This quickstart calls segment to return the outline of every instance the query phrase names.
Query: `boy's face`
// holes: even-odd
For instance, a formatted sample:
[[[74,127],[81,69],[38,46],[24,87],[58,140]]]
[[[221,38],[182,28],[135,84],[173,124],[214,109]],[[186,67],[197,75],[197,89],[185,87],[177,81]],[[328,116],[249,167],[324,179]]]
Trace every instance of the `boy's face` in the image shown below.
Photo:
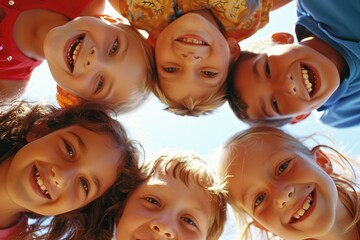
[[[135,35],[126,30],[105,22],[100,19],[93,17],[80,17],[50,31],[47,36],[44,43],[44,53],[53,77],[61,87],[72,94],[87,100],[95,101],[113,104],[126,101],[133,92],[137,89],[147,76],[147,70],[145,58],[145,54],[141,46],[140,41]]]
[[[259,120],[290,117],[305,113],[308,113],[322,106],[333,93],[339,85],[340,79],[336,66],[326,57],[313,49],[302,45],[286,44],[288,45],[277,45],[266,50],[264,54],[256,55],[246,59],[235,66],[234,87],[241,99],[246,103],[248,107],[246,111],[250,119]]]
[[[211,197],[200,187],[191,182],[187,187],[180,179],[176,179],[170,174],[164,174],[157,172],[155,175],[137,187],[137,189],[132,193],[127,202],[123,213],[117,226],[117,230],[116,239],[122,240],[139,239],[173,239],[184,240],[191,239],[204,240],[207,238],[207,234],[209,227],[209,221]],[[172,168],[168,171],[172,172]]]
[[[179,102],[185,98],[197,99],[201,97],[206,97],[218,91],[226,78],[232,57],[228,42],[216,26],[201,15],[194,13],[187,13],[174,21],[161,32],[156,42],[155,52],[157,69],[160,87],[166,97],[175,102]]]
[[[96,133],[80,126],[75,125],[55,131],[44,136],[31,141],[17,152],[10,164],[7,174],[7,189],[10,196],[15,203],[20,207],[39,214],[49,216],[64,213],[84,206],[102,195],[115,181],[117,174],[117,169],[120,163],[121,151],[117,149],[111,138],[107,135]]]
[[[319,166],[314,158],[297,151],[283,140],[270,135],[258,138],[251,142],[244,142],[241,147],[244,151],[234,153],[229,170],[229,174],[235,177],[228,178],[230,197],[233,202],[247,213],[259,224],[273,233],[285,239],[317,239],[335,224],[336,208],[339,201],[335,184],[331,178],[325,170],[326,165],[319,161]]]

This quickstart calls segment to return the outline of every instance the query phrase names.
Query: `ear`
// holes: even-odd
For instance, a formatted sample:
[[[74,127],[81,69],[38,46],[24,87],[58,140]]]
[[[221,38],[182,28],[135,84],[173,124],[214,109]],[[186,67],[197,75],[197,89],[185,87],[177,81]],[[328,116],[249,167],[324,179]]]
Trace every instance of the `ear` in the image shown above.
[[[40,119],[38,119],[34,124],[29,132],[26,137],[26,141],[29,143],[45,135],[50,132],[50,128],[48,126],[48,119],[44,118]]]
[[[279,44],[289,44],[294,43],[294,36],[293,38],[292,34],[284,32],[277,32],[279,33],[274,33],[271,37],[272,41]]]
[[[228,45],[230,50],[231,57],[234,63],[237,59],[238,59],[241,53],[240,45],[239,44],[236,40],[235,38],[229,37],[231,38],[227,38]]]
[[[317,148],[313,150],[315,159],[317,164],[323,169],[326,173],[331,174],[333,173],[333,167],[331,161],[327,156],[326,154],[322,152],[319,148]]]
[[[310,113],[302,114],[295,117],[291,120],[290,124],[295,124],[307,118],[311,113],[310,111]]]

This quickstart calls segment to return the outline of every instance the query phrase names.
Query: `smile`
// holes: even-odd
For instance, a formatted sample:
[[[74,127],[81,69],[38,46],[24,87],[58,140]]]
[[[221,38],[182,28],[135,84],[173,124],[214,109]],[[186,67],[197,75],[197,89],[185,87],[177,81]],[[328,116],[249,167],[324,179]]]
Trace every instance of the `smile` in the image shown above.
[[[67,51],[67,60],[68,66],[70,67],[71,73],[74,69],[75,63],[78,57],[78,55],[80,52],[81,47],[85,36],[84,34],[80,35],[70,44],[70,45]]]
[[[296,223],[300,221],[306,219],[304,218],[310,215],[308,214],[312,213],[309,211],[313,205],[314,203],[314,191],[312,191],[306,198],[301,208],[296,211],[292,216],[290,223]]]
[[[302,79],[305,86],[310,97],[314,96],[318,89],[319,89],[320,83],[317,72],[316,71],[313,67],[309,66],[310,65],[301,64],[301,69]]]
[[[35,166],[34,171],[34,175],[35,181],[41,191],[47,198],[51,199],[51,197],[46,186],[45,186],[43,181],[37,168]]]
[[[177,38],[176,41],[187,44],[195,45],[206,46],[208,45],[208,43],[199,37],[197,36],[184,36]]]

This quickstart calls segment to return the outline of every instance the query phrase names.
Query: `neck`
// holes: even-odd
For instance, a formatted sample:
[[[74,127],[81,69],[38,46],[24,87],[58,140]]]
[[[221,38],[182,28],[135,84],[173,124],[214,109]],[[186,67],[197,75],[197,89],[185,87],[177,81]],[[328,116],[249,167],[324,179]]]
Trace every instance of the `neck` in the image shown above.
[[[221,23],[213,14],[209,9],[204,9],[202,10],[192,11],[192,13],[195,13],[200,15],[206,19],[211,23],[218,28],[223,35],[225,35],[225,30],[222,24]]]
[[[315,36],[311,36],[301,40],[300,44],[303,45],[310,47],[317,51],[329,59],[334,63],[337,68],[339,73],[340,79],[343,79],[348,76],[349,72],[348,66],[346,62],[340,53],[338,52],[331,46],[327,43],[321,39]]]
[[[0,197],[0,229],[3,229],[8,228],[14,225],[18,222],[21,217],[22,213],[25,209],[21,209],[17,204],[13,202],[12,198],[9,196],[7,186],[7,173],[10,165],[11,159],[10,157],[0,164]]]
[[[63,15],[59,14],[55,12],[43,9],[33,9],[22,12],[19,16],[14,26],[13,33],[15,41],[18,47],[27,57],[32,58],[38,60],[44,60],[44,55],[43,48],[44,40],[47,34],[51,29],[69,22],[69,19]]]

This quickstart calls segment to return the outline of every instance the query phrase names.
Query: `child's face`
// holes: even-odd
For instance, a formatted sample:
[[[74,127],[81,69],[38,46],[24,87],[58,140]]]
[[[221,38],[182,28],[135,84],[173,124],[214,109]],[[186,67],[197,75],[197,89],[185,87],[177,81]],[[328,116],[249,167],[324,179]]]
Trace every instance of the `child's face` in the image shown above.
[[[246,103],[248,107],[246,111],[250,119],[257,120],[291,117],[304,113],[308,113],[322,106],[339,85],[339,74],[334,64],[327,58],[313,49],[302,45],[286,44],[288,45],[279,45],[269,48],[265,53],[247,59],[237,65],[234,82],[234,86],[241,99]]]
[[[161,32],[156,42],[155,52],[157,69],[160,87],[166,97],[173,101],[178,102],[186,98],[197,99],[201,97],[205,97],[217,92],[226,78],[232,57],[229,48],[229,44],[217,27],[202,16],[195,13],[187,13],[174,21]]]
[[[100,19],[93,17],[80,17],[66,24],[51,30],[46,37],[44,45],[44,52],[52,74],[55,79],[60,86],[67,91],[86,100],[108,103],[113,104],[126,101],[133,92],[137,90],[146,77],[147,73],[145,54],[141,46],[140,40],[133,34],[112,24],[108,24]],[[75,60],[75,64],[71,63]]]
[[[329,175],[317,163],[314,158],[297,151],[283,140],[272,136],[264,136],[264,138],[254,138],[254,141],[245,143],[241,146],[243,151],[239,152],[235,152],[234,158],[229,170],[229,174],[235,176],[228,179],[229,183],[230,198],[239,208],[243,210],[248,214],[257,222],[262,226],[271,232],[285,239],[304,239],[315,238],[327,232],[333,226],[336,214],[336,208],[339,201],[335,184]]]
[[[77,125],[61,129],[32,141],[19,150],[10,163],[10,165],[7,176],[7,189],[14,202],[21,207],[42,215],[55,215],[70,211],[84,206],[102,195],[115,181],[121,153],[115,146],[110,137],[90,131]]]
[[[117,226],[117,233],[116,239],[126,240],[135,239],[177,239],[182,240],[189,239],[206,240],[207,234],[209,227],[210,203],[211,199],[209,195],[200,187],[191,182],[188,187],[179,179],[175,179],[171,174],[166,174],[156,173],[155,175],[137,187],[137,189],[132,193],[127,202],[123,213]]]

